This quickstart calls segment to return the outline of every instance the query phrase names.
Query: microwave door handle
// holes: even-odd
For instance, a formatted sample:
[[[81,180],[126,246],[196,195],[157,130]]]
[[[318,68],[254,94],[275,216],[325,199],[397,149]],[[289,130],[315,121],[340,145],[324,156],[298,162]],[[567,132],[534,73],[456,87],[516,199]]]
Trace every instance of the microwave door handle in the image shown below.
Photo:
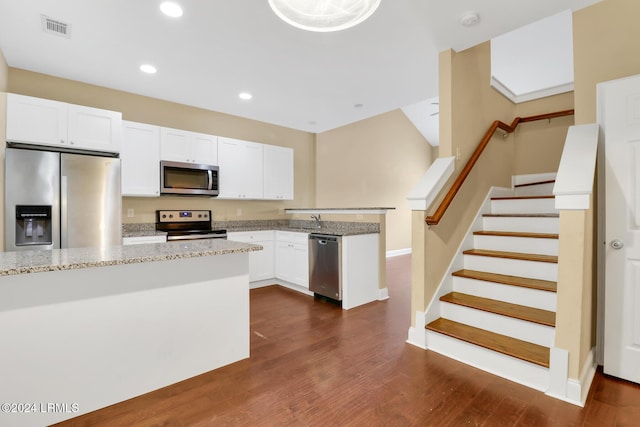
[[[211,169],[207,170],[208,178],[208,190],[213,190],[213,173]]]

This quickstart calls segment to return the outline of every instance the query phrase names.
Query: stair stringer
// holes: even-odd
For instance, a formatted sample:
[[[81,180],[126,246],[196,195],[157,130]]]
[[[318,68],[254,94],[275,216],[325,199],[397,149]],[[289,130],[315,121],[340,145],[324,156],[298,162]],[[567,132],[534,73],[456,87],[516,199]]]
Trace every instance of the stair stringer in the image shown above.
[[[467,230],[465,235],[441,281],[425,312],[424,319],[424,326],[442,316],[439,298],[453,291],[453,278],[452,273],[464,267],[464,258],[463,251],[474,248],[474,237],[473,233],[483,229],[483,214],[491,213],[491,197],[509,196],[513,193],[513,189],[502,187],[491,187],[485,198],[474,219]],[[429,347],[427,342],[427,349]]]
[[[453,278],[452,273],[463,268],[464,262],[463,250],[472,249],[474,244],[474,237],[473,233],[483,229],[483,215],[491,212],[491,197],[509,196],[513,194],[513,188],[499,187],[493,186],[488,192],[474,219],[467,230],[465,235],[439,285],[435,293],[424,312],[416,311],[416,318],[415,322],[416,326],[409,326],[407,343],[424,349],[428,349],[427,340],[427,332],[423,326],[440,317],[440,309],[439,298],[453,290]]]

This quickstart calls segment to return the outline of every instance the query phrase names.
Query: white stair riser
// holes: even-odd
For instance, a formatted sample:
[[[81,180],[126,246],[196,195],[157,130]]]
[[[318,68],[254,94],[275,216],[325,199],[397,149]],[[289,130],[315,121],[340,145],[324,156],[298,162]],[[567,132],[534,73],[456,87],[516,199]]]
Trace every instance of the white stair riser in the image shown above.
[[[552,255],[557,256],[559,246],[558,239],[521,237],[476,235],[474,237],[474,249],[480,249],[536,254]]]
[[[483,230],[494,231],[528,232],[559,234],[559,217],[483,217]]]
[[[519,187],[515,188],[514,193],[517,196],[525,196],[548,195],[553,194],[553,189],[554,183],[550,183],[548,184],[540,184],[527,186],[523,187]]]
[[[514,304],[526,306],[555,312],[557,308],[557,296],[555,292],[546,291],[521,287],[454,276],[453,279],[453,290],[462,293],[490,299],[498,300]]]
[[[484,256],[470,255],[463,255],[464,269],[470,270],[485,271],[485,272],[537,279],[553,281],[557,282],[557,264],[544,262],[517,260]]]
[[[471,326],[532,343],[547,347],[553,347],[555,338],[555,328],[531,322],[513,318],[468,307],[441,301],[441,317]]]
[[[557,213],[555,206],[555,199],[551,198],[552,199],[509,199],[491,200],[491,212],[495,214],[512,213]]]
[[[545,392],[549,387],[550,377],[548,369],[528,362],[499,353],[462,341],[431,331],[427,331],[427,349],[434,351],[469,365],[534,389]]]

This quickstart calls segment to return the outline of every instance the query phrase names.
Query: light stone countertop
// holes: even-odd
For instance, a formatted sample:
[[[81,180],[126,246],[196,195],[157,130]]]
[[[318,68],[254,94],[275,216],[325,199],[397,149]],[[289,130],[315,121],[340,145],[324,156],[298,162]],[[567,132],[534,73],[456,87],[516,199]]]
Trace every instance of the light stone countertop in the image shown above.
[[[52,271],[69,270],[86,268],[149,262],[237,253],[245,253],[264,249],[259,245],[230,241],[222,239],[204,239],[204,240],[143,244],[139,245],[81,248],[4,252],[0,253],[0,276],[4,276]]]

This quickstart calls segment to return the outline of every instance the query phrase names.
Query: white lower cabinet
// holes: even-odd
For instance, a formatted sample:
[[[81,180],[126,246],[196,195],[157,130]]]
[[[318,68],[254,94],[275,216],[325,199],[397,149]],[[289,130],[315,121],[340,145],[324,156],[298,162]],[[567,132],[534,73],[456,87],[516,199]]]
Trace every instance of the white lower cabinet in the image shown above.
[[[308,234],[304,233],[283,231],[276,231],[276,259],[275,270],[277,278],[290,282],[308,289],[309,283],[308,239]]]
[[[250,282],[271,279],[275,278],[274,261],[274,231],[257,231],[253,232],[228,232],[228,240],[239,241],[239,242],[259,244],[263,247],[263,251],[254,251],[249,254],[249,278]]]

